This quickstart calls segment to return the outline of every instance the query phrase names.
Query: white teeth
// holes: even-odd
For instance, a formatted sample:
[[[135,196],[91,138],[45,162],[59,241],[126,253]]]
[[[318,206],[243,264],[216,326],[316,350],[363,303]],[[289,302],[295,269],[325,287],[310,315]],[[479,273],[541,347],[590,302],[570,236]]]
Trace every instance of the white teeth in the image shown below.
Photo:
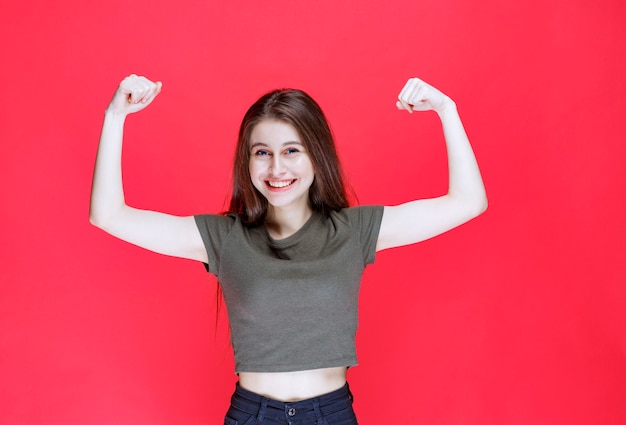
[[[281,188],[286,187],[292,184],[294,182],[292,181],[282,181],[278,182],[268,181],[268,185],[275,188]]]

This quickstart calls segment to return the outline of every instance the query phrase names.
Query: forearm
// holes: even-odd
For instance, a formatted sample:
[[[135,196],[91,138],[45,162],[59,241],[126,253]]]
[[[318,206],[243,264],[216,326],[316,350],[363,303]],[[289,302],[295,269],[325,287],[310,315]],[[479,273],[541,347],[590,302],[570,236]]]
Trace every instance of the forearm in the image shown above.
[[[94,224],[100,226],[113,216],[115,212],[124,207],[125,203],[122,180],[121,159],[122,151],[123,129],[126,115],[117,114],[107,110],[105,114],[95,166],[92,184],[90,208],[90,221]]]
[[[478,213],[483,212],[487,205],[487,199],[485,189],[476,159],[460,118],[455,103],[448,98],[437,111],[442,124],[447,150],[449,174],[449,184],[448,197],[458,200],[476,209]]]

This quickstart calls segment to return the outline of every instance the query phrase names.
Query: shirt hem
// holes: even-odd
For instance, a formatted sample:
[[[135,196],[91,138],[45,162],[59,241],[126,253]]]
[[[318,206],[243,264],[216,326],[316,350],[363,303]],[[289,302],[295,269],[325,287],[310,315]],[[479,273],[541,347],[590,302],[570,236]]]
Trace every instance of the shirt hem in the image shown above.
[[[291,372],[295,372],[319,369],[337,367],[345,367],[350,368],[358,365],[357,359],[353,358],[348,358],[330,362],[318,362],[306,364],[286,365],[282,365],[278,366],[274,365],[240,365],[235,368],[235,373],[268,373]]]

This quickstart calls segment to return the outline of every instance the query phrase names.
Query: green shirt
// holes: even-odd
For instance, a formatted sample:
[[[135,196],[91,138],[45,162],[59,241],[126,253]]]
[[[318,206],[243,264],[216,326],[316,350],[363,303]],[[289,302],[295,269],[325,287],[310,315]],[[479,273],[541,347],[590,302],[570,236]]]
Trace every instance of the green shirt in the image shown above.
[[[383,213],[381,205],[347,208],[328,214],[314,213],[301,229],[287,239],[273,240],[264,226],[246,227],[236,215],[197,215],[195,219],[208,253],[207,270],[218,278],[222,286],[228,312],[237,372],[282,372],[357,365],[355,338],[358,321],[358,296],[362,274],[366,265],[374,262],[377,240]]]

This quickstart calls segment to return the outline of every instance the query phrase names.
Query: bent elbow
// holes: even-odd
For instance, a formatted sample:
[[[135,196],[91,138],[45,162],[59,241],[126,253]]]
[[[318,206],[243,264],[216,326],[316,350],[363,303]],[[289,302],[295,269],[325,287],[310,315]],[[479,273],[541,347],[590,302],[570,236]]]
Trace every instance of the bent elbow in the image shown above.
[[[89,220],[90,224],[96,227],[100,227],[99,223],[95,216],[94,217],[91,213],[89,216]]]
[[[106,231],[107,223],[110,222],[110,218],[107,218],[107,215],[102,212],[98,212],[91,208],[89,214],[89,222],[94,226],[101,229]]]
[[[90,211],[89,218],[89,220],[90,224],[98,228],[102,228],[103,227],[102,222],[97,215]]]
[[[487,210],[488,206],[488,200],[486,196],[484,196],[479,205],[477,216],[482,214]]]
[[[92,199],[89,210],[89,221],[92,225],[108,232],[108,230],[113,224],[119,220],[126,207],[125,204],[121,205],[102,202],[94,202]]]
[[[473,207],[473,214],[472,218],[476,218],[482,214],[487,210],[488,206],[488,200],[486,196],[484,196],[478,201],[477,201]]]
[[[488,199],[484,196],[477,199],[473,199],[472,202],[466,203],[466,209],[465,209],[467,216],[467,220],[473,219],[481,215],[487,210],[488,206]]]

